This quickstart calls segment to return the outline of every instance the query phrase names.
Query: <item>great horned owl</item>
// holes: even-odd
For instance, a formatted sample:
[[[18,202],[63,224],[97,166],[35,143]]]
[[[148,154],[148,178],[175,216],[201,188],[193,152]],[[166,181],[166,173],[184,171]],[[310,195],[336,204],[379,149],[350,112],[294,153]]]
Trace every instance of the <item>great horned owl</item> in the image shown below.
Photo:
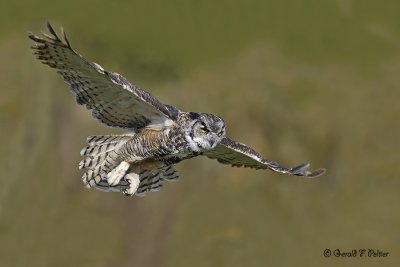
[[[57,70],[76,97],[77,103],[92,111],[92,115],[107,126],[126,129],[129,133],[122,135],[106,135],[92,136],[87,139],[87,146],[80,152],[84,158],[79,164],[79,168],[86,170],[82,177],[84,185],[106,191],[117,191],[129,195],[143,195],[150,191],[158,191],[163,184],[164,180],[170,181],[179,178],[174,167],[179,161],[202,155],[213,159],[217,159],[220,163],[261,169],[270,169],[275,171],[292,175],[308,177],[315,177],[323,174],[326,170],[321,168],[311,172],[307,170],[310,164],[303,164],[293,168],[286,168],[275,162],[263,158],[253,149],[227,137],[223,119],[212,114],[182,111],[171,105],[166,105],[119,74],[105,70],[100,65],[89,61],[73,50],[62,28],[63,40],[59,38],[48,22],[47,27],[50,35],[44,33],[40,37],[29,32],[29,37],[37,43],[33,47],[36,58],[45,64]]]

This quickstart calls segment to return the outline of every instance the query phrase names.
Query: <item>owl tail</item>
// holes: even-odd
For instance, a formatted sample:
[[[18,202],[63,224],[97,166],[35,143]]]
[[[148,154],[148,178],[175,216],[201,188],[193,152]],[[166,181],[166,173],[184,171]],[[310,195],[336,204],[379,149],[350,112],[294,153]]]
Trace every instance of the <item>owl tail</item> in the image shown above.
[[[133,136],[130,135],[100,135],[96,136],[91,136],[87,138],[87,142],[88,146],[82,149],[80,153],[84,158],[79,164],[79,169],[85,169],[86,171],[82,177],[84,184],[89,188],[93,186],[97,187],[101,189],[107,185],[105,176],[121,162],[121,160],[116,152],[123,144]],[[103,189],[107,191],[107,188]]]

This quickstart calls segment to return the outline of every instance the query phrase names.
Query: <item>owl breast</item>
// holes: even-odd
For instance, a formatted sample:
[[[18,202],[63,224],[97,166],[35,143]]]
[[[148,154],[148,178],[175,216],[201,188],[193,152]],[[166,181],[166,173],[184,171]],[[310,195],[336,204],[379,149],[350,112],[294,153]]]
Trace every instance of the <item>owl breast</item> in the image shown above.
[[[178,129],[167,129],[161,130],[145,129],[132,136],[132,138],[126,142],[120,151],[121,157],[126,161],[132,163],[133,168],[144,169],[156,169],[166,165],[174,164],[189,157],[193,157],[193,154],[188,145],[185,139]]]

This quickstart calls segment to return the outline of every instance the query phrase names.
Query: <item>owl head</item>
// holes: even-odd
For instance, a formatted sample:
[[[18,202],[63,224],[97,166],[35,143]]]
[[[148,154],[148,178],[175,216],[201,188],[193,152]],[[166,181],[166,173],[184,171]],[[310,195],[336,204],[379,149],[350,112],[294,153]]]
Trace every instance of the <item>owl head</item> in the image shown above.
[[[222,118],[214,115],[205,113],[189,112],[187,118],[189,120],[186,124],[185,131],[185,137],[189,145],[192,150],[198,152],[211,149],[221,142],[222,139],[225,135],[225,124]]]

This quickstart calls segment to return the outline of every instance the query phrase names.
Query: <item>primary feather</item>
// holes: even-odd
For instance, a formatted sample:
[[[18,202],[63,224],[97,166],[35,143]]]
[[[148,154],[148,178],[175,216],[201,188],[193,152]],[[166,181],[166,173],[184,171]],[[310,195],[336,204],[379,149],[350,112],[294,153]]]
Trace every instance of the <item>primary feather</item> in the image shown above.
[[[96,63],[89,61],[73,50],[64,32],[64,40],[60,39],[48,22],[47,26],[51,35],[44,34],[42,37],[30,33],[28,36],[38,44],[32,47],[37,58],[47,65],[58,70],[57,72],[61,75],[72,91],[76,96],[77,103],[81,105],[85,105],[87,109],[92,110],[92,115],[101,122],[108,126],[127,129],[135,131],[145,127],[157,128],[170,127],[176,117],[177,110],[171,106],[164,105],[157,99],[137,86],[131,83],[125,78],[117,73],[113,72],[109,72]]]
[[[257,152],[253,149],[244,144],[235,141],[225,136],[215,149],[205,152],[204,155],[212,159],[217,159],[221,163],[225,164],[229,164],[233,166],[239,167],[243,166],[258,169],[270,169],[279,172],[298,176],[302,176],[306,177],[311,178],[317,177],[323,174],[326,170],[322,168],[315,170],[311,172],[307,170],[310,165],[308,163],[302,164],[293,168],[287,168],[273,161],[265,159]]]

